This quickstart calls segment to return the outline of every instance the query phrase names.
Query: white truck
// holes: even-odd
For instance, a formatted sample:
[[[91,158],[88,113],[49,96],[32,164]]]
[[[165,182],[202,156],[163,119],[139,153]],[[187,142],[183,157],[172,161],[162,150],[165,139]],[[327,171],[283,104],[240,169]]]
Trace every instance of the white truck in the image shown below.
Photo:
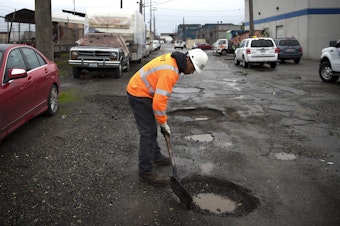
[[[145,49],[146,41],[146,37],[145,24],[143,16],[136,10],[116,9],[98,9],[92,8],[86,11],[84,26],[84,33],[109,33],[118,34],[122,36],[125,40],[129,49],[130,53],[130,61],[135,61],[140,62],[143,57]]]
[[[219,39],[214,43],[213,44],[214,52],[220,55],[226,55],[228,52],[228,40],[226,39]]]
[[[327,82],[335,82],[339,79],[340,73],[340,38],[337,42],[333,41],[331,42],[330,47],[329,47],[322,49],[321,58],[320,56],[319,73],[320,77],[322,81]]]

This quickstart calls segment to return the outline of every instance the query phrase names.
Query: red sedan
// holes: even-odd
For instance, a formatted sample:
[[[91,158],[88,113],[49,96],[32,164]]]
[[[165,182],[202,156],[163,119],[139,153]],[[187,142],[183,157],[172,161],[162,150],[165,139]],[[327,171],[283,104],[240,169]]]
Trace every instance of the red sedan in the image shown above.
[[[47,113],[47,115],[52,115],[56,114],[58,107],[58,100],[60,89],[60,82],[59,71],[57,65],[44,56],[44,55],[32,46],[21,44],[0,44],[0,132],[0,141],[29,120],[43,113]]]
[[[197,43],[195,46],[195,48],[198,48],[204,50],[209,50],[213,49],[213,46],[207,43]]]

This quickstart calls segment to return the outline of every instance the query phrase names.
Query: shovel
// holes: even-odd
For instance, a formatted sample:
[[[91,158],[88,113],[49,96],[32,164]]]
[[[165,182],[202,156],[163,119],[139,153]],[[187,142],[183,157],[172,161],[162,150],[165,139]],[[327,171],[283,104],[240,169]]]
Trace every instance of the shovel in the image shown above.
[[[170,185],[173,191],[184,205],[189,209],[191,209],[192,204],[193,200],[190,194],[179,181],[179,180],[177,177],[177,168],[176,168],[172,154],[172,150],[170,142],[170,135],[164,132],[162,132],[165,138],[169,155],[170,159],[171,159],[172,167],[173,170],[172,175],[170,179]]]

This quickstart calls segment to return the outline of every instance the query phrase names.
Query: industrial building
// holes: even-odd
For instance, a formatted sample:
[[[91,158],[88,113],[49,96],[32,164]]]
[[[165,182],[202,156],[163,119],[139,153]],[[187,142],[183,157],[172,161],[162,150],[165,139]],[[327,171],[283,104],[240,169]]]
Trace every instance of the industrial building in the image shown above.
[[[319,59],[322,48],[328,47],[330,41],[340,39],[340,31],[339,27],[340,15],[340,0],[256,0],[252,0],[253,4],[253,11],[254,30],[266,30],[271,38],[290,37],[294,37],[298,39],[303,48],[304,59]],[[245,29],[250,30],[249,4],[249,0],[245,0]]]

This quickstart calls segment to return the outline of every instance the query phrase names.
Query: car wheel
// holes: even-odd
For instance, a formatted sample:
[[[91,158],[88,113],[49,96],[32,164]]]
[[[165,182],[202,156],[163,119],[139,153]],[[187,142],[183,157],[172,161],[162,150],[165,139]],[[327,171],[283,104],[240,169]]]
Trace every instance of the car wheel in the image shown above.
[[[249,67],[249,63],[245,61],[244,57],[243,60],[243,68],[248,68]]]
[[[331,67],[330,62],[326,61],[321,63],[319,69],[319,74],[322,81],[327,82],[336,82],[338,80],[339,76],[335,76]]]
[[[271,64],[270,62],[270,67],[274,69],[275,68],[276,68],[277,63],[276,62],[272,62]]]
[[[49,95],[47,105],[48,103],[48,111],[47,109],[46,114],[51,116],[55,115],[58,109],[58,90],[56,85],[54,83],[51,88],[50,93]]]
[[[129,61],[127,61],[127,62],[124,69],[123,68],[123,72],[128,72],[129,70],[130,64],[129,66]]]
[[[239,65],[240,63],[237,59],[236,54],[234,58],[234,63],[235,65]]]
[[[224,56],[228,55],[227,54],[227,52],[224,48],[224,50],[222,50],[221,54]]]
[[[299,64],[300,60],[300,58],[294,60],[295,64]]]
[[[73,67],[73,77],[76,78],[80,78],[81,72],[81,68],[77,67]]]
[[[120,78],[122,75],[122,65],[120,64],[118,68],[114,68],[114,78]]]

